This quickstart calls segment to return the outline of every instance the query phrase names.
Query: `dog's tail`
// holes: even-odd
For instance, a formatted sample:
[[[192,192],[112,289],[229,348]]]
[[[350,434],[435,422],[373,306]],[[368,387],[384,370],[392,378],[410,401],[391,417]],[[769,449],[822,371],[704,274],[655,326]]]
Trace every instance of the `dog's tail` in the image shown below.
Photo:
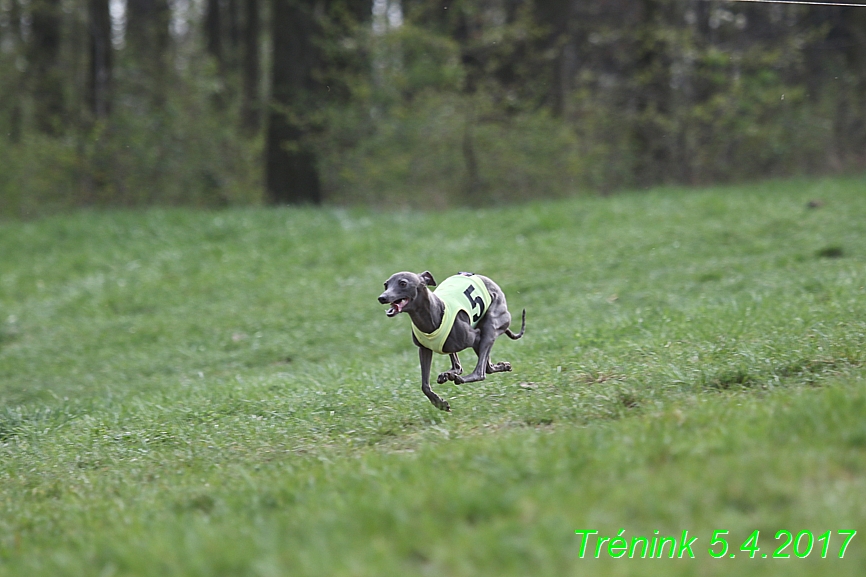
[[[505,334],[510,338],[514,340],[520,339],[524,335],[525,331],[525,309],[523,309],[522,316],[522,320],[521,329],[518,334],[513,333],[510,329],[505,329]]]

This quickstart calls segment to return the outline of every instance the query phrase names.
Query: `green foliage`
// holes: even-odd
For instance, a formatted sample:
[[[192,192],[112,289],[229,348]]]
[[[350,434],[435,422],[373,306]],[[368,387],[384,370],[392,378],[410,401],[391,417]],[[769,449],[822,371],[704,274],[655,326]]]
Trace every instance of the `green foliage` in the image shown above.
[[[0,572],[24,575],[400,575],[424,573],[459,575],[690,575],[723,570],[745,575],[859,575],[866,560],[858,534],[844,558],[779,561],[712,559],[705,552],[713,530],[730,530],[733,548],[761,529],[761,552],[772,551],[775,530],[855,530],[864,515],[864,411],[866,202],[862,179],[785,181],[700,191],[667,189],[602,198],[584,197],[510,207],[435,212],[289,209],[94,211],[0,225]],[[527,336],[495,344],[494,359],[512,361],[515,370],[472,385],[435,387],[453,405],[451,415],[435,410],[419,391],[417,359],[405,318],[387,319],[375,298],[390,272],[426,268],[439,277],[464,269],[488,274],[501,283],[513,312],[527,308]],[[699,537],[693,561],[579,559],[576,528],[614,535],[623,527],[627,535],[688,533]]]
[[[259,201],[260,171],[257,165],[261,150],[261,141],[238,138],[236,110],[221,113],[214,110],[214,100],[219,97],[211,78],[205,75],[177,92],[158,109],[136,104],[118,109],[108,124],[95,127],[85,140],[83,158],[84,172],[92,176],[87,193],[93,195],[95,203],[113,205],[181,204],[213,207],[231,204],[247,204]]]
[[[214,207],[255,204],[261,200],[265,154],[293,149],[310,161],[305,182],[322,182],[325,199],[333,203],[449,207],[677,183],[700,184],[862,170],[866,145],[866,88],[860,11],[801,6],[722,5],[666,0],[634,0],[596,4],[542,0],[519,3],[500,0],[404,1],[402,23],[387,23],[363,2],[302,3],[310,17],[310,61],[304,83],[291,82],[291,102],[256,102],[258,91],[243,90],[242,79],[275,78],[264,69],[282,60],[265,50],[247,66],[238,33],[246,28],[231,3],[211,2],[208,9],[225,10],[224,26],[207,34],[225,34],[222,57],[215,60],[202,46],[200,13],[174,5],[171,30],[137,13],[147,31],[130,22],[126,45],[114,38],[110,112],[97,119],[87,105],[88,15],[81,0],[63,3],[59,63],[43,76],[64,90],[44,102],[34,87],[36,39],[24,32],[34,6],[21,0],[5,0],[0,8],[0,217],[46,213],[77,206],[189,205]],[[278,119],[286,113],[290,131],[265,143],[253,113]],[[272,200],[306,198],[271,191]],[[258,33],[263,49],[273,40],[266,31]],[[39,118],[50,107],[52,119]]]
[[[498,116],[483,120],[486,111],[496,112],[489,102],[480,97],[457,94],[443,96],[427,90],[399,108],[392,108],[376,124],[376,128],[354,146],[337,151],[323,145],[320,158],[332,202],[344,204],[363,203],[394,206],[439,207],[495,201],[515,201],[539,195],[551,197],[562,196],[578,190],[585,164],[578,152],[578,142],[572,131],[544,110],[512,117]],[[474,163],[475,174],[470,176],[467,165]]]
[[[237,110],[217,112],[214,105],[220,86],[214,83],[210,71],[205,71],[176,87],[158,108],[141,98],[132,98],[116,105],[110,120],[94,123],[88,130],[59,139],[28,132],[18,143],[0,141],[5,153],[0,158],[0,217],[31,217],[84,205],[116,206],[161,205],[223,206],[231,204],[253,204],[260,201],[260,172],[261,140],[237,137]]]
[[[383,92],[382,99],[403,97],[410,98],[424,90],[453,91],[462,87],[464,81],[465,71],[460,64],[459,45],[451,39],[428,32],[422,28],[406,25],[378,38],[373,38],[373,49],[381,60],[380,64],[381,76],[375,79],[376,87]]]
[[[77,204],[72,200],[80,177],[78,155],[74,142],[31,133],[24,136],[21,142],[13,145],[6,142],[0,143],[3,149],[0,159],[0,217],[21,216],[29,216],[66,209]]]
[[[545,25],[529,6],[511,13],[499,5],[456,1],[444,15],[438,3],[408,3],[406,26],[360,37],[351,50],[370,54],[374,75],[354,78],[352,97],[329,108],[323,131],[316,138],[319,161],[329,198],[334,202],[445,206],[562,195],[575,192],[678,182],[701,183],[736,181],[777,175],[808,174],[861,167],[859,156],[834,151],[857,149],[855,131],[840,130],[838,103],[857,99],[864,86],[839,81],[839,75],[817,82],[822,73],[808,67],[832,30],[828,23],[793,28],[750,8],[694,10],[683,3],[646,2],[642,10],[623,18],[603,8],[562,29],[555,20]],[[562,78],[566,47],[579,64]],[[566,90],[560,113],[550,103],[557,90]],[[803,7],[788,10],[788,18],[800,18],[810,12]],[[861,105],[854,114],[859,118],[866,112]]]

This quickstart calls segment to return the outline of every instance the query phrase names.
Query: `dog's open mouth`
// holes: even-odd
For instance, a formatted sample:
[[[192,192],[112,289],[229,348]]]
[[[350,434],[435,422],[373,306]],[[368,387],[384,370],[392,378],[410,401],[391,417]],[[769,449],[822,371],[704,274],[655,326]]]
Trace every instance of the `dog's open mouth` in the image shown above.
[[[404,298],[399,300],[392,302],[390,308],[386,312],[386,316],[392,317],[397,314],[400,313],[405,306],[409,302],[409,298]]]

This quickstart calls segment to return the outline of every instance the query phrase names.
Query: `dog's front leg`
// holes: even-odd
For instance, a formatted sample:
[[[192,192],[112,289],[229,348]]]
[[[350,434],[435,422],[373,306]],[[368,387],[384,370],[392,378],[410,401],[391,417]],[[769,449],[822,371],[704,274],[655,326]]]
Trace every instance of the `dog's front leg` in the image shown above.
[[[449,380],[453,381],[455,376],[462,374],[462,366],[456,353],[448,353],[451,361],[451,368],[450,370],[439,374],[437,378],[437,383],[442,384]]]
[[[422,346],[419,349],[419,356],[422,378],[422,390],[434,406],[442,410],[451,412],[449,403],[433,392],[430,386],[430,375],[433,351]]]

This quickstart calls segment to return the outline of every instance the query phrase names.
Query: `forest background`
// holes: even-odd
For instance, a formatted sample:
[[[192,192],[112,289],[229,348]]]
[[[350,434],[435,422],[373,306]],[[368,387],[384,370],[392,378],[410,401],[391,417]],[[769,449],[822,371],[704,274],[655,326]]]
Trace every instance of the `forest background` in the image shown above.
[[[731,3],[705,0],[450,0],[0,0],[0,217],[29,217],[80,206],[288,204],[317,203],[447,207],[677,183],[693,185],[793,175],[855,172],[866,167],[866,8]]]

